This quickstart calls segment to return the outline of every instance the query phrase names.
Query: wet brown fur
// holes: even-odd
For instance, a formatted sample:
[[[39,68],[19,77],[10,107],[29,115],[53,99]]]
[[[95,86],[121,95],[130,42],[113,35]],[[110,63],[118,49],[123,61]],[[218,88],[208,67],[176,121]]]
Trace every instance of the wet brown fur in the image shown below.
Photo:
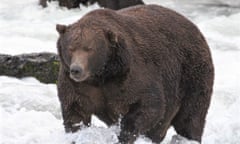
[[[60,37],[58,41],[58,48],[61,59],[61,66],[58,81],[58,94],[61,104],[64,122],[66,131],[77,131],[79,127],[73,125],[82,121],[85,125],[89,125],[92,113],[94,114],[109,125],[116,123],[122,115],[121,132],[119,138],[122,143],[132,143],[139,134],[144,134],[150,138],[155,142],[160,142],[164,137],[169,126],[173,125],[177,133],[187,138],[199,141],[200,143],[204,127],[205,119],[209,105],[213,88],[214,70],[209,48],[204,38],[196,26],[184,17],[171,10],[155,5],[149,5],[147,6],[138,6],[117,11],[107,9],[97,10],[91,12],[75,23],[65,28],[58,25],[57,28],[60,33]],[[69,67],[71,63],[72,54],[76,51],[93,52],[92,56],[86,57],[88,60],[88,68],[91,76],[83,82],[76,82],[69,77]],[[92,46],[94,50],[84,50],[88,45]],[[69,50],[70,46],[74,50]]]

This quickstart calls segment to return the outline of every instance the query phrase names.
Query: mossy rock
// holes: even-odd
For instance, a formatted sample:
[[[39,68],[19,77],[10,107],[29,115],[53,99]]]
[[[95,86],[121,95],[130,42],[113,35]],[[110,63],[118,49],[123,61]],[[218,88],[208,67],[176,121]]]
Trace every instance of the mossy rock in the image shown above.
[[[59,56],[53,53],[33,53],[31,54],[26,54],[13,56],[7,55],[0,55],[0,75],[4,75],[17,77],[18,78],[29,77],[34,77],[38,79],[40,81],[44,83],[56,83],[59,69]]]

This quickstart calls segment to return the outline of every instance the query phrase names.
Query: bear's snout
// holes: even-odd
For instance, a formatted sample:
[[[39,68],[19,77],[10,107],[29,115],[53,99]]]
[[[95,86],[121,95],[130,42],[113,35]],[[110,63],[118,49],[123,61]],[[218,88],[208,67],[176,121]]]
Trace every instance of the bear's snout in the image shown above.
[[[84,67],[83,69],[81,66],[74,64],[73,63],[70,67],[70,78],[77,82],[80,82],[86,80],[89,75],[88,72],[84,71]]]
[[[79,66],[74,65],[70,67],[70,71],[71,75],[76,76],[81,76],[82,70],[83,69]]]

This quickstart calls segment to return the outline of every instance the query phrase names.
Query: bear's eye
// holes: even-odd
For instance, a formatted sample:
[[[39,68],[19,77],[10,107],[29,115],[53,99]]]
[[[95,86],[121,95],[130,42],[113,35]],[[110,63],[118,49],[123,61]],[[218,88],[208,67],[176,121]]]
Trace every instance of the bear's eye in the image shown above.
[[[68,49],[71,54],[75,49],[76,48],[70,47]]]
[[[94,49],[90,47],[89,47],[83,47],[84,52],[85,51],[90,51]]]

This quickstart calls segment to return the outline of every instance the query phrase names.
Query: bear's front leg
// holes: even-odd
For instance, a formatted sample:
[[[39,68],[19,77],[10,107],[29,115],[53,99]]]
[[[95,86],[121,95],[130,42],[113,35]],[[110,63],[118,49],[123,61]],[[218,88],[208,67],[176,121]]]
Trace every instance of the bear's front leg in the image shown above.
[[[65,131],[68,132],[76,132],[80,127],[80,123],[83,122],[83,124],[87,125],[88,126],[89,125],[91,120],[91,116],[84,112],[79,102],[80,100],[81,102],[80,97],[75,91],[75,89],[69,77],[69,73],[65,70],[64,69],[64,68],[61,64],[60,68],[60,72],[59,73],[57,86],[58,90],[58,95],[61,105],[62,114],[63,118],[63,123],[65,127]]]
[[[132,144],[136,139],[139,135],[143,135],[151,129],[156,125],[157,125],[159,121],[163,118],[165,110],[164,109],[164,101],[162,101],[155,99],[151,99],[153,100],[148,99],[149,102],[145,102],[144,105],[142,102],[138,104],[133,104],[130,108],[129,112],[122,118],[121,125],[121,130],[120,134],[119,139],[122,144]]]
[[[91,116],[84,113],[80,107],[79,109],[79,106],[75,103],[74,102],[71,106],[71,107],[64,109],[65,107],[62,108],[63,122],[65,129],[66,132],[75,132],[79,130],[82,124],[86,125],[84,126],[88,126],[90,125],[91,117]]]

